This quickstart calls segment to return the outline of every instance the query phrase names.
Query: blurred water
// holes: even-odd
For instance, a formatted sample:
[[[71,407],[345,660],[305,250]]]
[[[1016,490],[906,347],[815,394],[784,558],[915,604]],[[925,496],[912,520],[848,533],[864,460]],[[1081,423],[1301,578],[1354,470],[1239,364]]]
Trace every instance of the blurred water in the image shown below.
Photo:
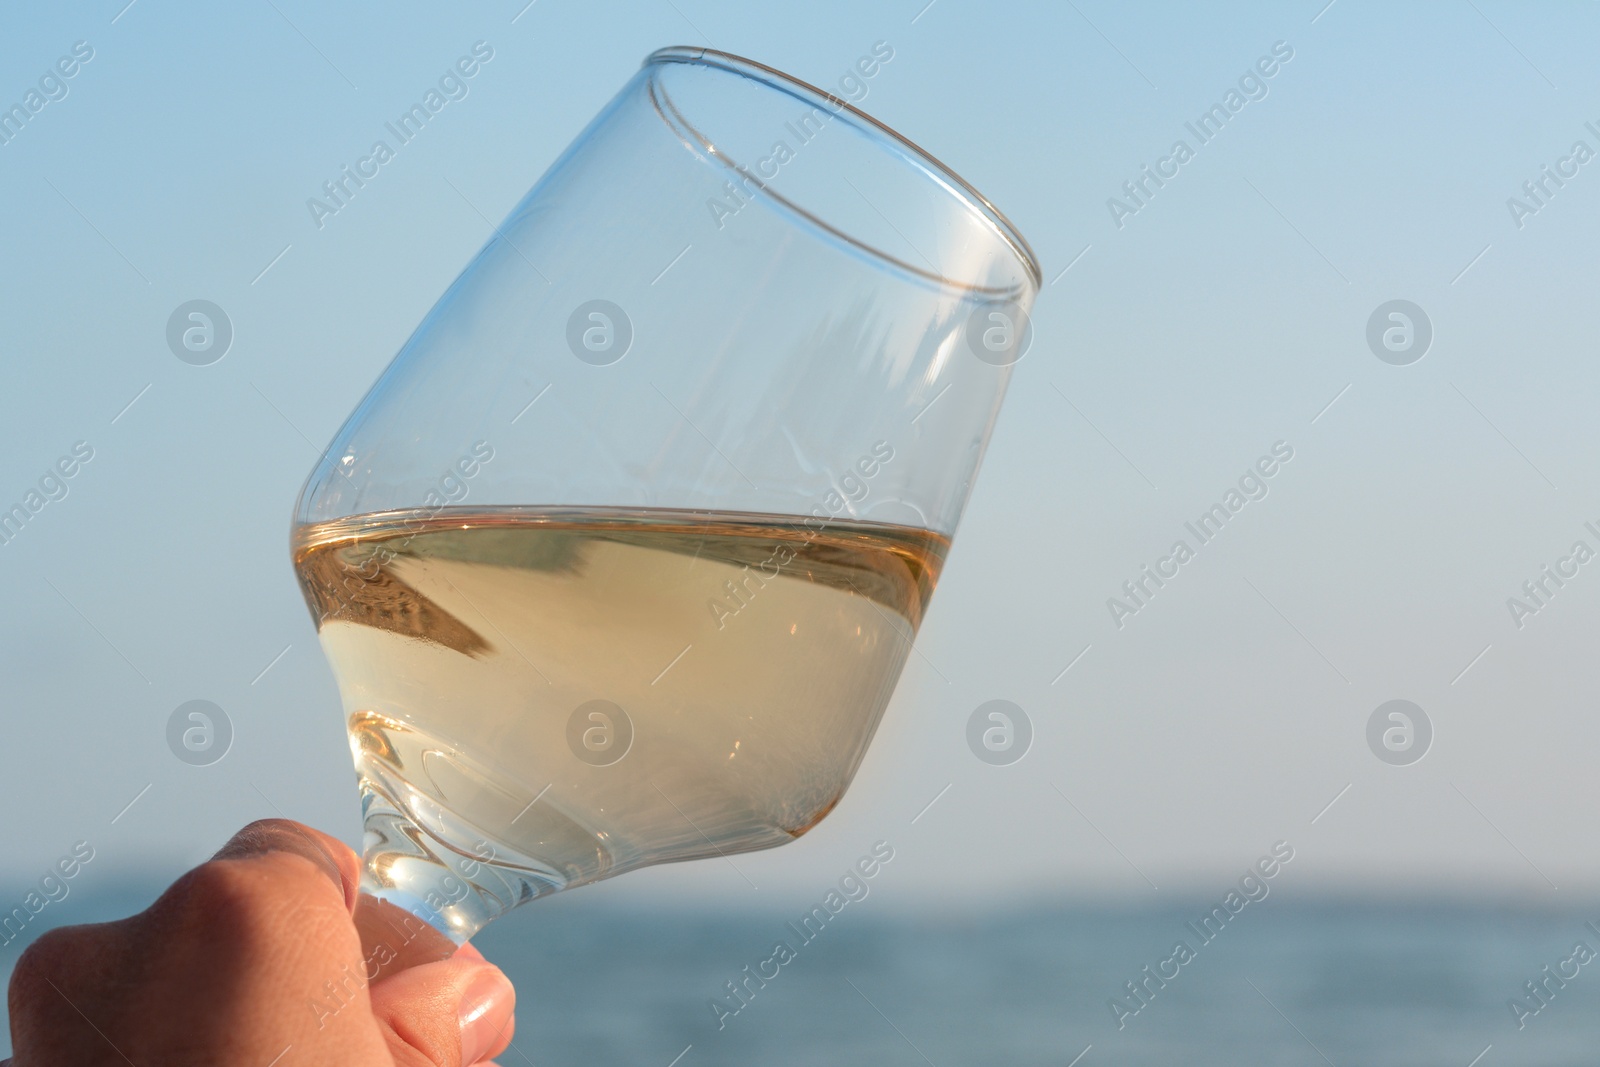
[[[1600,1043],[1600,969],[1582,968],[1520,1032],[1506,1001],[1547,964],[1555,967],[1580,939],[1600,949],[1600,939],[1583,927],[1600,909],[1532,912],[1493,904],[1298,903],[1270,899],[1247,907],[1208,945],[1184,925],[1204,914],[1206,903],[1163,911],[997,904],[992,914],[900,915],[871,899],[847,906],[807,945],[785,925],[801,913],[625,913],[572,895],[537,903],[480,935],[479,947],[509,972],[519,988],[518,1038],[499,1063],[548,1066],[626,1064],[691,1067],[716,1065],[1009,1064],[1078,1065],[1363,1065],[1397,1067],[1513,1064],[1594,1064]],[[1198,950],[1194,959],[1119,1030],[1107,1002],[1145,966],[1166,958],[1179,937]],[[710,1004],[743,969],[768,957],[779,938],[799,950],[720,1030]],[[137,909],[145,897],[83,902],[72,918],[91,919]],[[7,972],[19,949],[13,944],[0,957]]]
[[[1555,965],[1580,937],[1599,947],[1580,914],[1533,914],[1490,907],[1340,905],[1277,907],[1271,901],[1249,907],[1207,946],[1183,926],[1206,910],[1140,912],[1035,909],[965,917],[905,917],[847,910],[719,1031],[708,1001],[781,936],[794,940],[779,917],[577,917],[577,913],[505,923],[481,939],[484,949],[511,972],[521,991],[518,1051],[537,1064],[666,1063],[692,1043],[681,1064],[1066,1064],[1091,1044],[1079,1067],[1101,1064],[1281,1064],[1454,1065],[1464,1067],[1492,1044],[1482,1063],[1594,1064],[1600,1041],[1600,975],[1580,971],[1520,1033],[1505,1001],[1546,964]],[[1120,1032],[1107,1002],[1146,965],[1165,959],[1180,936],[1199,952]]]

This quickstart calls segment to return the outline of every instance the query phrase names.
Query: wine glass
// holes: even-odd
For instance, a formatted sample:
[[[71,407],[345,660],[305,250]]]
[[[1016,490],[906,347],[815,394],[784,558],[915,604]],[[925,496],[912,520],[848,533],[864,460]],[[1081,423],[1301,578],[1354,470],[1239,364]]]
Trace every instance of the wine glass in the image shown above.
[[[1024,239],[983,196],[927,153],[839,97],[745,58],[681,46],[656,52],[517,206],[433,308],[335,438],[300,493],[292,533],[293,561],[339,686],[364,807],[364,870],[358,915],[373,972],[443,957],[492,919],[527,900],[647,865],[772,847],[800,837],[832,810],[853,777],[910,652],[1016,361],[1026,353],[1040,268]],[[869,75],[866,60],[839,82],[845,92]]]

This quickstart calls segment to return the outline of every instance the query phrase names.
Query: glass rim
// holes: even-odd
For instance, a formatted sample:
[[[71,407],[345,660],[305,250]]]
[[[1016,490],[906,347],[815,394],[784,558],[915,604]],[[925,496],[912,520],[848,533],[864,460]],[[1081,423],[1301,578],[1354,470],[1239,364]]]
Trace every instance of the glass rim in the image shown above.
[[[1031,246],[1005,214],[959,174],[910,139],[843,98],[768,65],[730,53],[700,46],[670,46],[653,51],[644,59],[643,68],[673,63],[702,65],[742,76],[802,99],[808,99],[837,113],[848,112],[861,130],[920,167],[985,220],[996,235],[1019,261],[1036,294],[1042,288],[1042,269]],[[836,227],[758,182],[762,191],[800,215],[869,254],[932,281],[970,291],[993,293],[998,291],[911,265]],[[720,162],[732,163],[713,151]],[[703,141],[702,148],[711,149],[710,141]]]

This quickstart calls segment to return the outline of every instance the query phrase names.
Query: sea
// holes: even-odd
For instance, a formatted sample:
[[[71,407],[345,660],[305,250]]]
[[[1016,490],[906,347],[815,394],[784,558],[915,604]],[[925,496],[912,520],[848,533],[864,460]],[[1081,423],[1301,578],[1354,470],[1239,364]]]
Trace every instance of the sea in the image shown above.
[[[1201,1067],[1320,1065],[1375,1067],[1592,1067],[1600,1062],[1600,966],[1579,945],[1600,954],[1600,906],[1537,910],[1489,901],[1263,900],[1222,923],[1200,924],[1211,903],[1148,910],[1033,901],[898,913],[870,899],[802,926],[803,911],[717,913],[678,905],[646,911],[591,905],[578,893],[533,903],[489,927],[474,942],[512,977],[519,991],[515,1042],[497,1061],[501,1066],[782,1067],[1003,1065]],[[149,900],[95,900],[75,921],[128,913]],[[20,945],[0,949],[0,968],[8,973]]]

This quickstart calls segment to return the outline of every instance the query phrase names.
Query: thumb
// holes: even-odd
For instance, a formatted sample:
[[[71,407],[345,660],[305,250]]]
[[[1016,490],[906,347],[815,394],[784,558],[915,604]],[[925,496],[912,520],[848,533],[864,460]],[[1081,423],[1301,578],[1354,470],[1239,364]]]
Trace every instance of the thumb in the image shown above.
[[[397,1067],[470,1067],[500,1053],[509,1045],[514,1029],[515,992],[507,976],[467,944],[453,958],[411,968],[376,982],[369,991],[372,1014],[386,1040]]]

